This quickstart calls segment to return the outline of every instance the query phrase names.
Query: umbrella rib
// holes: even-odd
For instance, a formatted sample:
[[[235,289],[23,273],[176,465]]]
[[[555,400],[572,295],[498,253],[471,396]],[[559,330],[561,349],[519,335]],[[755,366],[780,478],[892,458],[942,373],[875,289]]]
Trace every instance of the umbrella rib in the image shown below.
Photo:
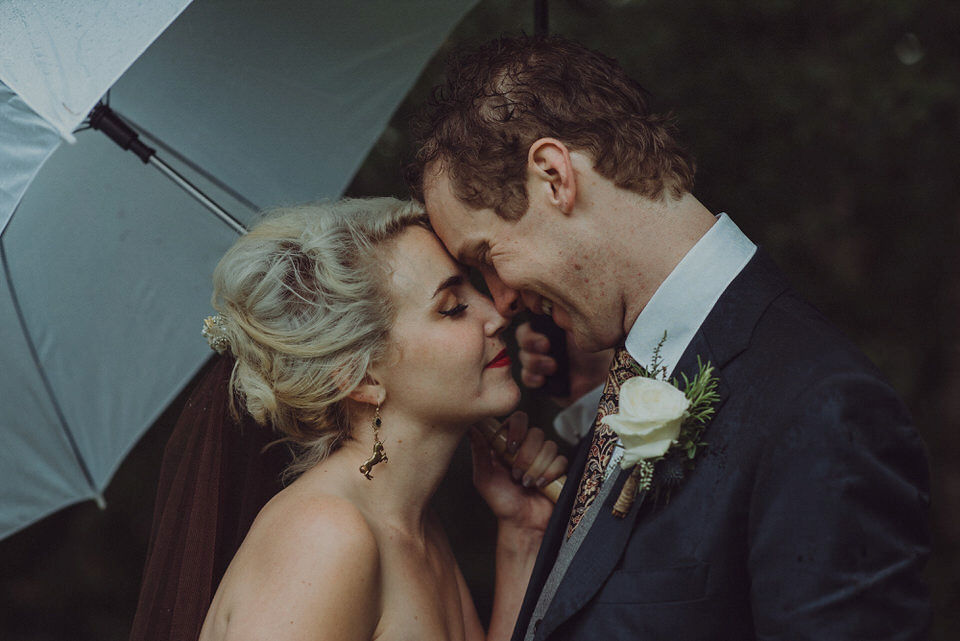
[[[90,488],[94,494],[94,498],[97,504],[101,509],[105,508],[105,501],[103,495],[97,488],[90,470],[85,462],[50,382],[42,367],[36,347],[27,325],[11,276],[3,236],[0,234],[0,258],[7,286],[20,327],[36,369],[60,424],[61,429],[66,437],[78,465]]]

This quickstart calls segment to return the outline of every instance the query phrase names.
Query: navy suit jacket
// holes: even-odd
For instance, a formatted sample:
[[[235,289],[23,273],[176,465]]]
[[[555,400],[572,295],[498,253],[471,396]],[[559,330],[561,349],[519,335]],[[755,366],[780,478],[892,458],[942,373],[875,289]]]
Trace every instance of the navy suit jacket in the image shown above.
[[[903,404],[871,363],[815,310],[793,292],[770,259],[760,250],[725,291],[681,358],[675,373],[697,374],[697,356],[717,367],[721,400],[702,438],[709,444],[699,453],[696,465],[666,502],[654,503],[650,495],[620,520],[610,510],[628,473],[622,472],[542,619],[536,622],[536,639],[622,639],[686,641],[797,640],[928,640],[931,602],[921,574],[929,553],[928,476],[924,447]],[[513,638],[522,640],[539,594],[563,538],[577,483],[570,481],[561,496],[544,539]],[[587,447],[581,446],[567,477],[579,480],[585,463]]]

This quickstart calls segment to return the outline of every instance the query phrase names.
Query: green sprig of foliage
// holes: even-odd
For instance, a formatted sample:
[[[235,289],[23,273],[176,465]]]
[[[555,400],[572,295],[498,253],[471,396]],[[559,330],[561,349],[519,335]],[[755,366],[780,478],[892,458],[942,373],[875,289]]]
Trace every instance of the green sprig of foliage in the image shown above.
[[[678,446],[686,453],[689,461],[696,457],[698,448],[707,445],[700,438],[707,424],[714,414],[716,410],[715,406],[719,399],[719,395],[717,391],[718,380],[714,373],[714,368],[709,362],[704,364],[698,355],[698,374],[691,380],[682,372],[680,376],[682,383],[675,378],[672,382],[677,388],[682,390],[690,403],[678,440]]]

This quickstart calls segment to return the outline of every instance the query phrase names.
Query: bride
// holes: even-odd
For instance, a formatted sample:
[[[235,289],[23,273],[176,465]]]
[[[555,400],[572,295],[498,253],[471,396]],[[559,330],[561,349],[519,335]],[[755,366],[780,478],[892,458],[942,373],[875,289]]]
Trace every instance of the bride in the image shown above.
[[[295,445],[297,454],[287,473],[293,480],[260,511],[218,588],[202,628],[200,640],[291,639],[357,640],[510,638],[552,504],[534,490],[561,475],[567,462],[519,412],[507,420],[515,471],[498,464],[472,424],[512,411],[520,397],[501,335],[507,323],[435,238],[417,204],[382,198],[285,209],[270,215],[225,254],[214,273],[214,305],[220,314],[208,321],[205,332],[215,349],[228,350],[237,358],[231,381],[235,409],[273,426]],[[489,629],[486,635],[446,537],[429,506],[459,443],[468,431],[472,438],[475,485],[498,519],[495,595]],[[523,476],[523,485],[512,481],[511,472]]]

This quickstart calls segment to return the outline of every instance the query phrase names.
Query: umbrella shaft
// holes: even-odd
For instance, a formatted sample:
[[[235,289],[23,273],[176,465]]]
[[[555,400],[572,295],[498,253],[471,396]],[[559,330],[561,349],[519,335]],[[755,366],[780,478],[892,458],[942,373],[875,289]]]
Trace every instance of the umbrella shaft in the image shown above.
[[[154,155],[147,161],[160,171],[235,231],[241,235],[246,233],[246,228],[226,211],[175,170]]]

